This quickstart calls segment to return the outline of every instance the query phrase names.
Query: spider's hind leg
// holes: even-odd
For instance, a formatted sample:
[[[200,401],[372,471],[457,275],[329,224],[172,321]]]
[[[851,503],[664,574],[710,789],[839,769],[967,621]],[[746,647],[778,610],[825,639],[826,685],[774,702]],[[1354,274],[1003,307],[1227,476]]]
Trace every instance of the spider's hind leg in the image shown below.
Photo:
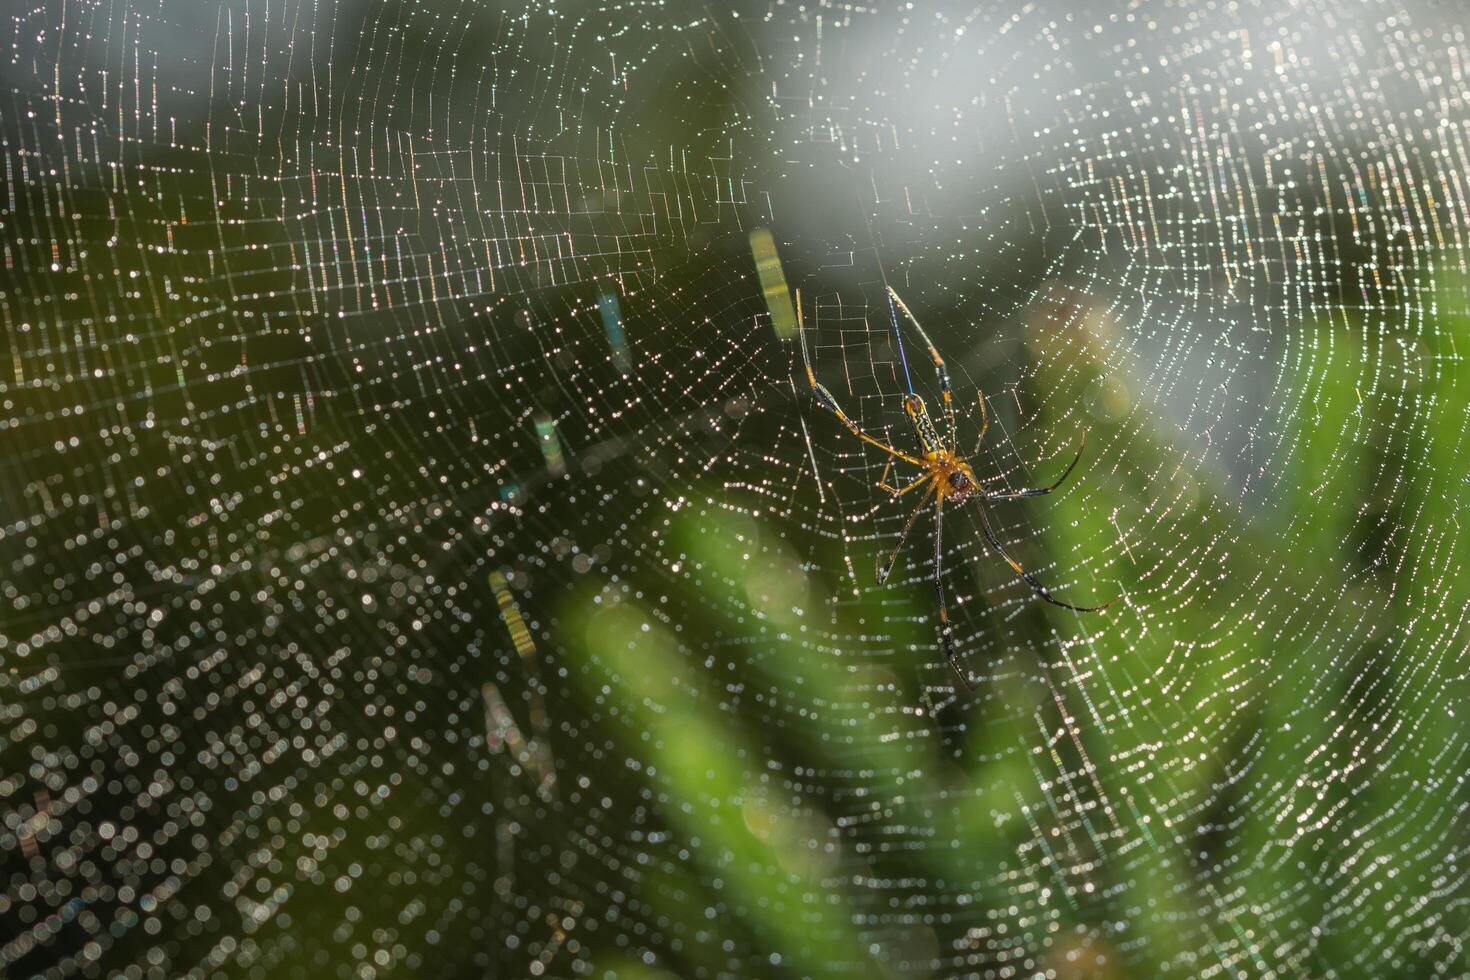
[[[1106,609],[1122,598],[1122,593],[1097,606],[1079,606],[1057,599],[1048,588],[1014,559],[1001,544],[989,520],[982,502],[978,508],[983,533],[987,541],[996,552],[1032,590],[1035,594],[1050,604],[1077,612],[1099,612]]]
[[[936,501],[934,571],[934,579],[940,622],[940,636],[948,661],[967,690],[973,690],[974,686],[966,674],[960,662],[953,637],[953,628],[948,616],[945,587],[943,583],[942,546],[942,526],[943,498],[941,494]]]
[[[908,537],[917,519],[928,504],[927,498],[921,498],[918,504],[911,513],[904,525],[892,549],[888,552],[886,557],[880,552],[877,558],[876,569],[876,583],[881,586],[885,584],[893,569],[900,555]]]

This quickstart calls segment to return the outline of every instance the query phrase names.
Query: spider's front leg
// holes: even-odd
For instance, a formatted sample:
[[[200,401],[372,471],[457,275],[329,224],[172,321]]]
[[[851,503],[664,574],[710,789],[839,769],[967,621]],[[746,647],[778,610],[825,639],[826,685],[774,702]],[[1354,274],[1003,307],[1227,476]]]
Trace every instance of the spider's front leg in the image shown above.
[[[799,342],[808,382],[816,398],[857,438],[886,452],[891,459],[897,458],[921,467],[925,465],[922,460],[901,451],[875,438],[844,413],[829,390],[816,379],[806,344],[800,289],[795,296]]]
[[[951,453],[958,452],[956,421],[951,384],[944,360],[920,323],[890,284],[887,289],[892,300],[903,313],[920,335],[934,364],[947,423],[948,448]]]

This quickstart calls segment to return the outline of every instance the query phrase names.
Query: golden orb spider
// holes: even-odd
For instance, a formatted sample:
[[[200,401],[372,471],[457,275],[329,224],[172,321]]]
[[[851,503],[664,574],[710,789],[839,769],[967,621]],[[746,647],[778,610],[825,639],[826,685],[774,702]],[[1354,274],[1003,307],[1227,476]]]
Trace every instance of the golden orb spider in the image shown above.
[[[892,552],[877,557],[876,578],[880,586],[886,582],[917,519],[932,500],[935,508],[934,582],[940,622],[940,636],[949,662],[967,689],[974,688],[958,660],[948,615],[943,577],[942,519],[944,506],[975,500],[986,541],[1035,592],[1048,603],[1079,612],[1102,612],[1120,597],[1090,608],[1062,602],[1011,556],[997,539],[984,507],[987,502],[1048,495],[1065,481],[1081,458],[1087,435],[1084,429],[1075,456],[1058,479],[1049,486],[1001,492],[985,492],[966,458],[958,453],[955,409],[950,382],[943,359],[916,318],[890,285],[887,294],[917,331],[933,361],[941,391],[947,427],[947,440],[941,439],[921,397],[910,388],[902,405],[921,448],[920,455],[908,454],[868,434],[842,411],[831,392],[816,380],[806,344],[800,290],[796,291],[798,335],[807,377],[815,395],[856,437],[888,453],[888,461],[877,485],[896,499],[928,485],[904,525]],[[893,485],[888,478],[896,459],[919,467],[922,472],[901,488]],[[979,451],[988,427],[988,414],[983,393],[979,396],[982,424],[972,457]]]

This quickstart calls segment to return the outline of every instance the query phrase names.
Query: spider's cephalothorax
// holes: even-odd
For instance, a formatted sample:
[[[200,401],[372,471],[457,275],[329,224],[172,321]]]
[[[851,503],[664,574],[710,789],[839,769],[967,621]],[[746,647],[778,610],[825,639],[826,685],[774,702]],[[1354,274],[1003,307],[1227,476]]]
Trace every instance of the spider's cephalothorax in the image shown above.
[[[932,502],[935,510],[934,584],[937,597],[941,637],[948,660],[966,687],[972,686],[958,660],[949,619],[943,577],[942,521],[944,504],[956,505],[975,498],[981,527],[987,542],[1041,598],[1052,604],[1079,612],[1101,611],[1118,598],[1094,607],[1080,607],[1061,601],[1011,557],[996,537],[984,507],[987,502],[1045,495],[1053,491],[1065,481],[1081,457],[1087,436],[1084,429],[1076,455],[1061,476],[1047,487],[985,492],[971,467],[958,452],[955,413],[949,377],[943,360],[918,321],[891,287],[887,287],[890,298],[917,331],[933,361],[942,395],[947,437],[942,439],[921,397],[911,390],[904,396],[903,407],[921,448],[918,454],[906,453],[876,438],[844,414],[830,391],[816,379],[806,346],[800,292],[796,296],[798,335],[809,384],[816,397],[858,438],[888,453],[888,462],[877,485],[896,498],[926,487],[903,527],[895,548],[886,556],[879,554],[876,579],[881,586],[891,573],[905,541],[919,514]],[[896,460],[918,466],[922,472],[903,487],[894,486],[888,479]],[[984,395],[979,396],[982,426],[974,452],[978,452],[989,424]]]
[[[928,463],[934,477],[937,493],[943,495],[946,501],[952,503],[963,502],[978,492],[978,484],[973,472],[968,464],[952,454],[944,452]]]

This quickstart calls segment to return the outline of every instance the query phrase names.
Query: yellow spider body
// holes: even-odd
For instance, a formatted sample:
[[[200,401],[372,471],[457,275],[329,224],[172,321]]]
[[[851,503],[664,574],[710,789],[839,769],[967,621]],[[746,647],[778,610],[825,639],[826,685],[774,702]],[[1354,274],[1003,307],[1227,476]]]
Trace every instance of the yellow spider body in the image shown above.
[[[899,494],[932,480],[935,496],[942,496],[946,502],[960,503],[979,492],[979,482],[970,466],[960,455],[943,445],[929,416],[923,399],[914,393],[905,398],[904,407],[923,450],[921,464],[926,473]]]

